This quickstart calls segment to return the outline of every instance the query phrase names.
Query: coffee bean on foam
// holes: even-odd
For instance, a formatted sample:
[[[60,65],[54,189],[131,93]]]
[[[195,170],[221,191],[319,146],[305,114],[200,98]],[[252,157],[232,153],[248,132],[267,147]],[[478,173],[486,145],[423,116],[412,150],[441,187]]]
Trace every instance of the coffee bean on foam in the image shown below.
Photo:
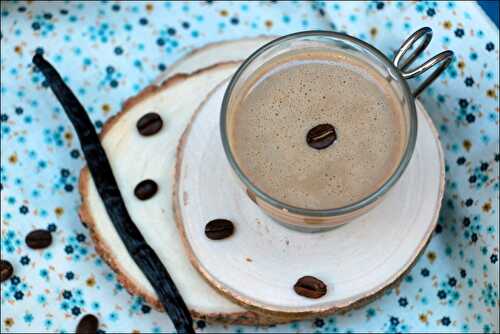
[[[291,206],[312,209],[332,209],[351,204],[364,198],[374,192],[392,175],[403,154],[406,137],[405,117],[397,95],[385,78],[368,64],[343,53],[318,50],[282,54],[262,66],[250,76],[238,91],[234,91],[229,105],[228,132],[230,145],[238,165],[253,184],[272,197]],[[315,133],[312,138],[318,148],[313,148],[307,138],[311,130],[328,130],[324,133]],[[324,124],[329,124],[324,129],[315,128]]]

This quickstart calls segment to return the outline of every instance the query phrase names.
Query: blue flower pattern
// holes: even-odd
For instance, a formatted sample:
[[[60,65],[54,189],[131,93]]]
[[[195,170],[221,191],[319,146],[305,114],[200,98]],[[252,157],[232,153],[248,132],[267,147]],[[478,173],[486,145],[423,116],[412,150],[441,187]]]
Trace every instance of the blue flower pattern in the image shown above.
[[[100,332],[173,332],[173,327],[165,314],[156,311],[139,298],[129,295],[117,281],[114,274],[96,253],[87,230],[80,224],[77,213],[80,202],[77,186],[79,171],[84,162],[75,133],[42,76],[31,65],[32,54],[41,53],[55,65],[80,98],[97,128],[120,109],[123,101],[145,87],[174,62],[192,49],[214,41],[266,34],[279,35],[307,29],[323,29],[349,33],[377,46],[390,58],[407,35],[424,24],[434,29],[434,40],[425,54],[426,58],[444,49],[455,50],[452,66],[420,97],[439,130],[446,159],[446,189],[443,207],[432,241],[413,269],[398,286],[373,303],[345,314],[265,328],[212,325],[196,320],[195,325],[198,332],[360,332],[498,332],[499,280],[498,274],[499,126],[499,76],[498,31],[474,3],[425,1],[416,3],[403,1],[339,2],[123,2],[106,1],[54,3],[2,2],[1,7],[1,169],[1,257],[14,264],[14,275],[1,285],[1,332],[73,332],[80,317],[87,313],[94,313],[100,320]],[[24,236],[34,228],[47,228],[55,239],[50,249],[31,251],[24,243]]]

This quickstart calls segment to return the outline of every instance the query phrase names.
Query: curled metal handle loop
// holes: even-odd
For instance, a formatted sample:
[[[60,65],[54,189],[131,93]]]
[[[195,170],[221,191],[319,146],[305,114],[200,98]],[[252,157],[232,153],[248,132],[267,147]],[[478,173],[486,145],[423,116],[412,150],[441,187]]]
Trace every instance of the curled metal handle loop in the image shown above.
[[[426,78],[417,88],[413,93],[415,98],[432,83],[446,68],[452,62],[453,52],[448,50],[440,53],[413,69],[407,71],[408,68],[425,49],[429,44],[432,38],[432,29],[428,27],[424,27],[412,34],[402,45],[396,54],[393,61],[394,65],[400,70],[403,78],[408,79],[415,77],[425,72],[436,65],[440,64],[437,69]],[[417,48],[406,59],[402,59],[408,51],[418,40],[423,38],[423,40]]]

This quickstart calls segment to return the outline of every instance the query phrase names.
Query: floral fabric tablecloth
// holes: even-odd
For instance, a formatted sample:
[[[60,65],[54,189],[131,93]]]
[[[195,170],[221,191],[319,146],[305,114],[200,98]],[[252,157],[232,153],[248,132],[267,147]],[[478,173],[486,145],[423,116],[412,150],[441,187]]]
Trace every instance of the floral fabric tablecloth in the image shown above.
[[[408,35],[424,25],[434,29],[434,39],[425,54],[426,58],[444,49],[454,50],[456,56],[451,66],[420,98],[439,130],[446,159],[446,192],[437,228],[425,253],[399,286],[371,304],[346,314],[266,328],[212,325],[198,321],[195,328],[200,332],[277,332],[282,331],[305,332],[499,332],[499,278],[498,246],[499,190],[499,32],[474,2],[147,2],[104,2],[1,2],[1,257],[13,263],[15,275],[1,285],[1,332],[73,332],[82,315],[93,312],[99,319],[101,332],[173,332],[173,327],[168,317],[128,294],[116,280],[114,274],[96,253],[88,232],[80,223],[77,214],[80,202],[77,186],[79,171],[84,162],[76,135],[60,106],[39,73],[32,71],[31,58],[35,52],[41,53],[56,66],[84,104],[97,128],[119,110],[123,101],[149,84],[175,61],[194,48],[210,42],[267,34],[277,35],[312,29],[343,31],[375,45],[390,57]],[[24,241],[26,234],[34,228],[46,228],[53,232],[54,240],[51,247],[40,251],[29,250]]]

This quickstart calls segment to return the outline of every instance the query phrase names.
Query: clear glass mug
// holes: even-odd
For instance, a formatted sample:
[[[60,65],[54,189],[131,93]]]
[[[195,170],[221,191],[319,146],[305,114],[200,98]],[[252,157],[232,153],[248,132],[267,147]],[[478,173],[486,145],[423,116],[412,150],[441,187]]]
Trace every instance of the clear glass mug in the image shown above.
[[[327,31],[307,31],[291,34],[277,39],[263,46],[246,59],[232,78],[225,93],[221,109],[220,128],[225,153],[233,170],[245,189],[249,198],[274,219],[288,227],[311,232],[333,228],[349,221],[367,212],[382,200],[384,194],[396,184],[406,168],[414,151],[417,132],[417,120],[415,98],[442,73],[452,60],[453,52],[448,50],[440,53],[414,69],[408,68],[428,45],[432,37],[432,29],[424,27],[412,34],[403,44],[392,61],[370,44],[348,35]],[[317,46],[333,51],[340,51],[361,59],[368,63],[390,82],[399,99],[404,110],[406,130],[405,150],[394,173],[375,191],[361,200],[343,207],[320,210],[314,210],[291,206],[278,200],[267,194],[256,186],[252,182],[243,172],[236,161],[232,149],[228,132],[228,119],[235,108],[231,108],[231,100],[253,72],[264,64],[280,54],[304,48]],[[406,80],[418,76],[436,65],[439,66],[412,93]],[[406,55],[416,42],[422,40],[409,55]]]

